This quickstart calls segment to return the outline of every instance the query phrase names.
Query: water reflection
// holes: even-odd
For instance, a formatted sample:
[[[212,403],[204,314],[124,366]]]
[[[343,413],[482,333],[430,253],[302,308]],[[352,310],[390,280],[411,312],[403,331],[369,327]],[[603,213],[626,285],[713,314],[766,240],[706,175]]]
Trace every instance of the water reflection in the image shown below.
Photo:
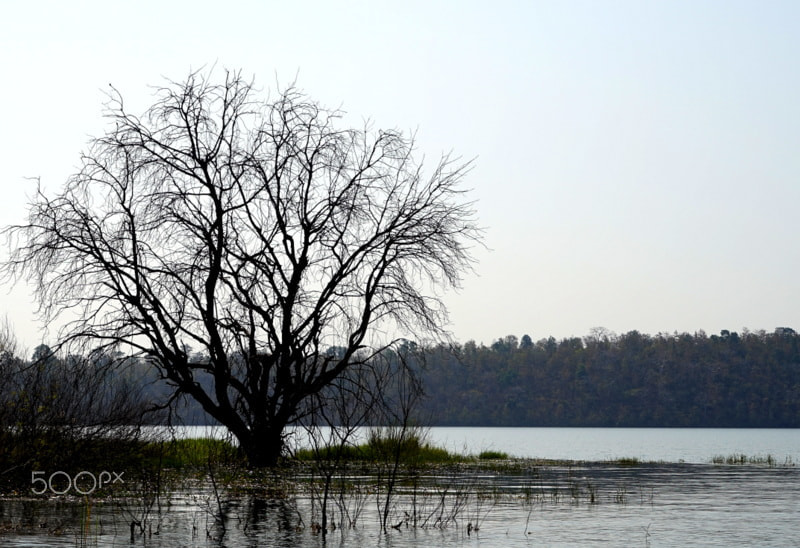
[[[624,466],[608,464],[554,467],[533,466],[509,471],[449,470],[406,477],[389,505],[390,517],[387,533],[381,533],[379,512],[385,493],[370,487],[367,476],[357,473],[337,478],[337,488],[330,493],[328,532],[320,530],[321,492],[312,475],[297,474],[290,485],[219,489],[200,481],[152,501],[145,498],[68,498],[0,500],[0,544],[15,546],[161,546],[308,547],[380,546],[390,548],[431,546],[454,547],[481,545],[536,546],[643,546],[654,545],[710,546],[751,545],[794,546],[799,532],[795,520],[800,492],[800,472],[794,467],[690,465],[646,465]]]

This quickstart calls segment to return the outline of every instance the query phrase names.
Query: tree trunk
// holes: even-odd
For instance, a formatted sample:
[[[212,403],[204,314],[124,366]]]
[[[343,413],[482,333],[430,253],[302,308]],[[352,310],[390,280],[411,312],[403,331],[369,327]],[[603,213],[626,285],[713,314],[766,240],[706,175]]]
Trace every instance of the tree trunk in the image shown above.
[[[239,439],[240,446],[244,452],[247,458],[249,466],[253,468],[268,468],[277,466],[283,450],[283,425],[279,426],[271,426],[260,429],[255,429],[248,431],[247,436],[243,439]]]

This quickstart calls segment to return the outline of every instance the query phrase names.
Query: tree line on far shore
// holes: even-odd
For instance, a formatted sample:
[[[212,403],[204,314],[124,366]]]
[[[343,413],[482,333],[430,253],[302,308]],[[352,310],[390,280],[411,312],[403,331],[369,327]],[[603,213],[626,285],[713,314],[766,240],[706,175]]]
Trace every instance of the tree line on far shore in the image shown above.
[[[441,346],[427,352],[426,367],[421,377],[427,394],[419,415],[433,424],[445,426],[672,427],[800,427],[800,336],[791,328],[778,328],[774,332],[728,331],[709,336],[704,332],[649,335],[634,331],[619,335],[598,328],[586,337],[557,340],[551,337],[534,342],[530,337],[505,336],[486,346],[472,341],[449,348]]]
[[[779,328],[773,332],[724,330],[718,335],[680,333],[649,335],[634,331],[619,335],[597,328],[589,336],[560,339],[505,336],[487,346],[470,341],[460,344],[419,347],[413,342],[406,343],[420,359],[411,366],[424,393],[411,412],[417,424],[437,426],[664,427],[800,427],[800,335],[790,328]],[[1,360],[7,378],[0,395],[3,402],[0,414],[3,423],[16,426],[54,424],[78,426],[89,424],[162,423],[207,424],[215,422],[193,401],[180,398],[164,409],[173,392],[143,360],[131,359],[123,375],[105,366],[107,361],[125,359],[121,354],[58,357],[45,345],[36,348],[29,361],[5,351]],[[207,359],[196,353],[194,360]]]

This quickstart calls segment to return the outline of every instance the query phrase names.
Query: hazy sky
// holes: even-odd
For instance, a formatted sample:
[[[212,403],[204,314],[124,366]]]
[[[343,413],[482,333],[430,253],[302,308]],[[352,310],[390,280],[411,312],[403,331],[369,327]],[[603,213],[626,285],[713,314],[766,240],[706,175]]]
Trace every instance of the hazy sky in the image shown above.
[[[1,225],[22,221],[35,176],[54,192],[78,166],[79,155],[91,136],[103,132],[102,105],[109,82],[119,89],[135,113],[151,103],[151,86],[180,79],[203,65],[242,69],[266,89],[295,81],[315,99],[386,127],[417,131],[420,152],[433,159],[450,150],[476,163],[469,179],[489,249],[477,251],[476,273],[467,277],[461,291],[447,296],[455,338],[487,343],[506,334],[562,337],[583,336],[599,325],[621,334],[634,329],[647,333],[800,327],[800,31],[800,1],[670,1],[294,2],[104,2],[19,2],[4,4],[0,25],[2,128],[0,132]],[[28,349],[41,341],[26,288],[2,289],[2,310]]]

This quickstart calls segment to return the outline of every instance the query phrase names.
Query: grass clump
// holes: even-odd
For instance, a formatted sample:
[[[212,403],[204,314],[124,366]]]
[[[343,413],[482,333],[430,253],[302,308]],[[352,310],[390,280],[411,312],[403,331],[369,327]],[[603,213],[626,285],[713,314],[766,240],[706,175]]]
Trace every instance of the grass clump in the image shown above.
[[[479,453],[478,458],[480,460],[507,460],[511,457],[505,452],[493,450],[486,450]]]
[[[634,457],[622,457],[612,461],[612,462],[620,466],[624,466],[629,467],[637,466],[641,464],[641,462],[638,458]]]
[[[460,456],[450,453],[446,449],[432,445],[419,433],[388,428],[371,430],[366,442],[356,445],[332,446],[325,446],[314,449],[305,448],[296,451],[295,456],[299,461],[326,460],[349,461],[359,461],[373,463],[394,461],[397,457],[400,464],[408,465],[444,463],[450,463],[462,460]]]
[[[398,456],[401,463],[407,464],[452,462],[456,457],[444,449],[434,446],[425,440],[423,435],[415,429],[405,430],[398,428],[386,428],[384,429],[374,429],[370,431],[365,449],[369,460],[376,461],[391,460]]]

